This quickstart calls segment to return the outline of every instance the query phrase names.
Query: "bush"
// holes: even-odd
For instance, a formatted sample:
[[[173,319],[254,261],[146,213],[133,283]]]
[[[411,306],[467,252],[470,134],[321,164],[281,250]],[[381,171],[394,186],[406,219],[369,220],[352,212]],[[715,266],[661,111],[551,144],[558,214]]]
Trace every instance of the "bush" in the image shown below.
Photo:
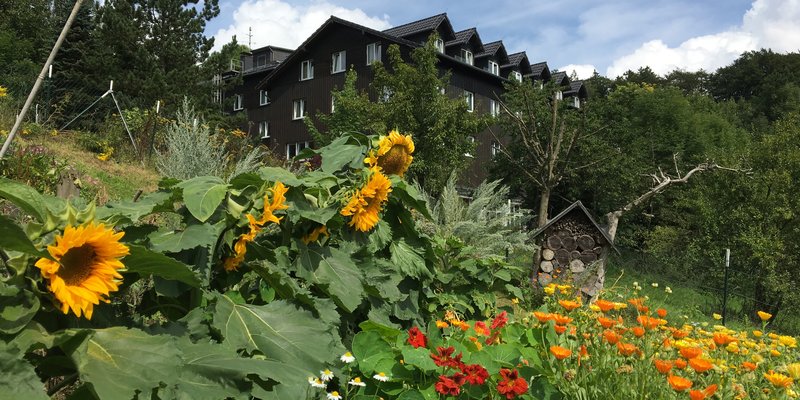
[[[184,100],[181,110],[176,114],[176,120],[168,125],[165,132],[165,148],[163,152],[156,150],[156,160],[158,171],[165,176],[178,179],[187,179],[199,176],[220,176],[224,173],[226,162],[224,148],[218,143],[218,139],[212,136],[211,130],[203,121],[190,104],[188,100]]]

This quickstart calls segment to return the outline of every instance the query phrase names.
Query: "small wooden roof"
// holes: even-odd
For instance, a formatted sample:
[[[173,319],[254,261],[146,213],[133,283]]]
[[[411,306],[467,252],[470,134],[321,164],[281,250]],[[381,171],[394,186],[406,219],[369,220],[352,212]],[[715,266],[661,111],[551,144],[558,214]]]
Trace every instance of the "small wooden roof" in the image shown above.
[[[580,201],[576,201],[554,217],[548,220],[546,224],[535,231],[531,237],[535,238],[545,232],[548,228],[561,219],[577,209],[579,211],[583,213],[594,227],[604,238],[614,250],[619,254],[619,250],[614,246],[613,241],[606,230],[599,225],[594,219],[590,213]]]

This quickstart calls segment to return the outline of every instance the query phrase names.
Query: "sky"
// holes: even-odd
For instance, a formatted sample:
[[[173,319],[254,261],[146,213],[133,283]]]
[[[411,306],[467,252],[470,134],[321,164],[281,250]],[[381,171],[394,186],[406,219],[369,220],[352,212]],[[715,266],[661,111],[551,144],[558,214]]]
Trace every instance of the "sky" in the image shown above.
[[[661,76],[675,69],[713,71],[732,62],[743,52],[765,48],[780,52],[800,52],[800,0],[560,0],[540,1],[498,0],[484,1],[403,0],[322,0],[306,1],[284,0],[219,0],[221,14],[207,25],[206,34],[215,37],[216,50],[236,35],[239,42],[256,48],[268,45],[295,48],[332,15],[379,30],[446,12],[455,30],[476,27],[484,43],[501,39],[509,53],[525,50],[531,62],[547,61],[549,67],[570,73],[574,70],[581,79],[589,77],[595,70],[602,75],[612,78],[647,65]]]

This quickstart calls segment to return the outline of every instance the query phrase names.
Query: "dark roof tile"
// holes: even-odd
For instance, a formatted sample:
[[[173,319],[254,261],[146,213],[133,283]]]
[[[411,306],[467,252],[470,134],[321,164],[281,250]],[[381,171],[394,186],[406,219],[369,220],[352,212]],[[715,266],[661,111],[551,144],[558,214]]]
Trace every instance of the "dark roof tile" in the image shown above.
[[[547,62],[538,62],[540,63],[531,64],[531,74],[535,76],[540,76],[547,68],[548,70]]]
[[[477,57],[490,56],[495,54],[501,47],[504,48],[504,46],[501,40],[488,43],[484,43],[484,51],[475,56]]]
[[[446,46],[456,45],[465,43],[472,38],[473,35],[477,34],[477,31],[475,27],[460,31],[455,33],[455,39],[447,42]]]
[[[384,30],[383,33],[399,37],[404,37],[418,33],[436,29],[447,17],[446,13],[436,15],[426,18]]]

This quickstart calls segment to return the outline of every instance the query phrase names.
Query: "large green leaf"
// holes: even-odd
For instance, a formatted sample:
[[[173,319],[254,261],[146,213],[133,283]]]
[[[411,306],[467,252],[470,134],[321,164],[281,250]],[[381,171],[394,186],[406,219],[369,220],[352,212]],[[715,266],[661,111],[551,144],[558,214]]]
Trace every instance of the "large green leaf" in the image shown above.
[[[221,294],[216,294],[216,303],[214,309],[212,324],[224,338],[224,344],[236,350],[243,349],[248,352],[258,351],[271,360],[280,361],[304,371],[305,375],[297,376],[290,384],[306,383],[306,377],[314,375],[344,351],[331,332],[330,326],[315,318],[311,313],[285,301],[275,301],[261,306],[235,303],[231,298]]]
[[[39,298],[28,290],[22,289],[12,285],[8,285],[0,281],[0,333],[11,334],[16,333],[25,328],[40,308]]]
[[[376,371],[377,366],[386,360],[394,360],[394,355],[391,346],[382,338],[381,334],[376,331],[363,331],[354,336],[352,346],[352,351],[358,363],[359,367],[364,374],[371,374]],[[386,373],[388,371],[378,371]]]
[[[35,371],[33,366],[20,355],[9,353],[0,348],[0,371],[2,371],[2,379],[0,379],[0,400],[22,399],[29,400],[44,400],[49,399],[44,388],[43,384]]]
[[[358,145],[346,144],[348,140],[348,136],[344,136],[335,140],[329,145],[319,150],[322,160],[320,169],[324,172],[333,173],[347,166],[363,166],[363,147]]]
[[[403,274],[412,276],[418,278],[428,276],[432,275],[431,274],[426,265],[425,260],[422,255],[409,245],[404,239],[392,241],[390,246],[391,256],[391,260]]]
[[[0,215],[0,249],[16,251],[41,257],[44,257],[46,254],[36,248],[28,238],[24,231],[14,221],[7,217]]]
[[[149,214],[161,207],[167,207],[171,206],[170,200],[172,196],[172,192],[155,192],[143,196],[136,202],[129,200],[109,203],[104,206],[96,210],[96,217],[99,219],[117,223],[126,220],[130,222],[138,221],[141,217]]]
[[[191,270],[189,266],[165,255],[151,251],[141,246],[135,245],[129,245],[130,254],[122,260],[128,272],[134,272],[143,275],[154,275],[165,279],[181,281],[194,287],[200,287],[200,281],[196,274]]]
[[[165,252],[176,253],[185,250],[192,249],[199,246],[207,247],[216,243],[218,234],[218,229],[215,225],[207,224],[189,225],[186,229],[180,231],[172,230],[161,231],[155,232],[149,236],[151,249],[157,252]]]
[[[361,280],[362,274],[352,259],[349,255],[333,247],[322,247],[314,246],[308,247],[299,242],[298,247],[297,267],[299,276],[318,285],[341,307],[349,312],[353,312],[361,303],[364,295],[364,290]]]
[[[302,182],[292,173],[287,170],[282,168],[272,167],[261,167],[258,171],[259,176],[266,181],[273,182],[280,182],[289,187],[299,186]]]
[[[189,212],[200,222],[205,222],[215,211],[222,202],[224,200],[228,186],[221,178],[209,176],[203,176],[187,180],[177,185],[183,189],[183,199]]]
[[[44,197],[34,189],[29,186],[4,178],[0,177],[0,197],[5,198],[30,215],[36,218],[39,222],[43,222],[47,220],[48,210]]]
[[[287,203],[292,214],[297,214],[299,217],[314,221],[322,225],[324,225],[339,212],[337,209],[332,207],[320,208],[310,203],[301,190],[298,188],[289,191],[286,196]],[[293,221],[297,222],[297,218],[293,218]]]
[[[117,327],[95,330],[83,344],[68,354],[76,364],[81,381],[90,383],[98,398],[105,400],[131,400],[137,391],[147,393],[161,384],[175,381],[182,368],[181,353],[170,336],[160,335],[150,335],[140,330]]]

